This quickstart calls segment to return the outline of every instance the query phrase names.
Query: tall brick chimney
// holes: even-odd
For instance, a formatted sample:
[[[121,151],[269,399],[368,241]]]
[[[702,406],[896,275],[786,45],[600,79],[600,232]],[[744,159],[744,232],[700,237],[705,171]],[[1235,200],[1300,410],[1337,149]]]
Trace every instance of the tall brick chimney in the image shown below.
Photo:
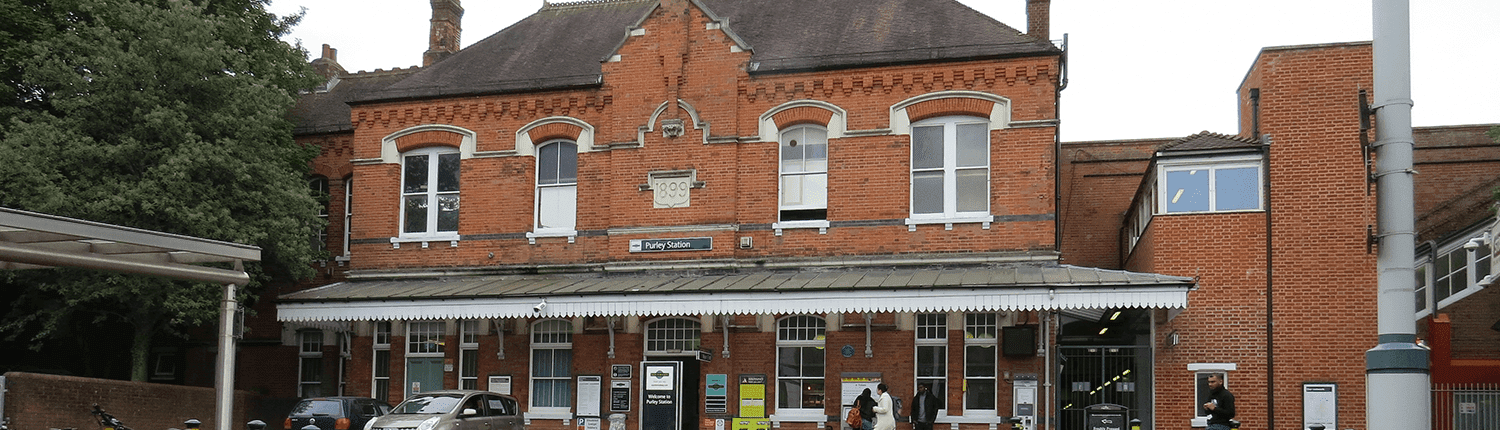
[[[1027,27],[1027,35],[1045,41],[1050,39],[1050,0],[1027,0],[1027,14],[1028,18]]]
[[[348,73],[336,61],[337,50],[333,48],[328,44],[322,44],[322,50],[321,57],[313,60],[310,63],[318,74],[322,76],[326,79],[331,79],[337,76]]]
[[[423,54],[423,67],[430,66],[446,58],[459,50],[461,27],[460,22],[464,11],[459,0],[431,0],[432,16],[430,22],[429,49]]]

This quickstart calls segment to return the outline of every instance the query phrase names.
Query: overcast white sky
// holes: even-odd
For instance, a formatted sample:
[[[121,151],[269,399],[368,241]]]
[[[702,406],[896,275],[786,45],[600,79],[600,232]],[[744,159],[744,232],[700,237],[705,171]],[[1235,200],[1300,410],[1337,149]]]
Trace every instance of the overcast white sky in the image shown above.
[[[1069,86],[1062,94],[1062,139],[1069,141],[1180,137],[1206,130],[1225,134],[1237,134],[1235,91],[1261,47],[1372,40],[1372,0],[1052,0],[1051,37],[1057,40],[1069,35]],[[1500,1],[1490,0],[1411,0],[1414,125],[1500,124]],[[306,7],[306,18],[286,40],[301,43],[315,59],[324,43],[338,50],[338,62],[350,71],[417,66],[426,47],[431,7],[428,0],[274,0],[269,10],[283,16]],[[463,0],[462,45],[466,47],[540,9],[543,0]],[[1026,28],[1025,0],[958,0],[968,6],[1022,31]]]

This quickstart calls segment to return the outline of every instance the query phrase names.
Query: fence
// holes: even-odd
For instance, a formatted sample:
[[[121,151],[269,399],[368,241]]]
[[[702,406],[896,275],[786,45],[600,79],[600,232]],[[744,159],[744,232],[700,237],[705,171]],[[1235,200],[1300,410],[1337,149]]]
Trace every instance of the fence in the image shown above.
[[[1432,404],[1433,430],[1489,430],[1500,429],[1500,384],[1436,384],[1432,390]]]

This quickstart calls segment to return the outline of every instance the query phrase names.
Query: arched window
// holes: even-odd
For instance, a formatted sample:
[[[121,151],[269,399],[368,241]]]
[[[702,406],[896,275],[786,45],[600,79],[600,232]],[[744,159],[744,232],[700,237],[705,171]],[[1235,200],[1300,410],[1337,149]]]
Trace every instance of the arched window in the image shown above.
[[[536,228],[538,232],[570,232],[575,229],[577,208],[577,146],[575,142],[566,140],[558,140],[544,144],[537,149],[536,214]]]
[[[402,223],[401,236],[406,237],[443,236],[456,236],[459,219],[459,202],[460,154],[456,149],[447,147],[430,147],[410,151],[402,155]]]
[[[537,322],[532,326],[531,345],[531,411],[539,413],[554,412],[567,412],[571,406],[572,394],[571,390],[572,324],[567,320],[551,319]]]
[[[695,354],[700,349],[701,341],[701,324],[697,321],[685,318],[663,318],[648,323],[646,329],[646,354],[682,353],[686,352]]]
[[[780,133],[780,222],[827,220],[828,133],[826,128],[818,125],[802,125],[788,128]]]
[[[783,413],[788,409],[807,409],[822,415],[825,398],[825,346],[826,322],[821,318],[808,315],[799,315],[782,318],[777,325],[777,401],[778,413]]]
[[[989,122],[983,118],[963,116],[950,116],[929,119],[914,123],[911,128],[912,147],[911,152],[911,214],[914,219],[935,219],[989,216],[990,193],[989,188]]]

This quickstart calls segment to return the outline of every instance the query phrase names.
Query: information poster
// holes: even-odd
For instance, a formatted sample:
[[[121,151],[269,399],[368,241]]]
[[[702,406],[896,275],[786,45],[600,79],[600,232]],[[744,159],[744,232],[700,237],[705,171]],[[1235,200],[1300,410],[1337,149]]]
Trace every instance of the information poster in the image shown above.
[[[841,373],[840,404],[844,406],[851,406],[856,398],[862,393],[864,389],[870,389],[872,397],[878,397],[876,388],[882,382],[881,377],[881,373],[875,372],[845,372]]]
[[[581,375],[577,377],[577,393],[576,414],[580,417],[601,417],[600,407],[602,400],[602,377],[595,375]]]
[[[681,380],[681,362],[642,362],[643,394],[643,403],[641,411],[641,430],[681,430]]]
[[[727,413],[727,374],[709,374],[705,376],[705,412],[710,413]]]
[[[1337,389],[1336,384],[1328,383],[1303,383],[1303,423],[1302,428],[1307,429],[1314,425],[1321,425],[1327,429],[1337,429]]]
[[[767,379],[765,374],[747,374],[739,376],[739,416],[743,418],[765,418],[765,384]]]
[[[496,393],[508,395],[512,395],[512,385],[510,376],[488,376],[488,390]]]
[[[626,412],[630,411],[631,405],[631,381],[627,380],[616,380],[611,382],[610,399],[610,410],[613,412]]]

